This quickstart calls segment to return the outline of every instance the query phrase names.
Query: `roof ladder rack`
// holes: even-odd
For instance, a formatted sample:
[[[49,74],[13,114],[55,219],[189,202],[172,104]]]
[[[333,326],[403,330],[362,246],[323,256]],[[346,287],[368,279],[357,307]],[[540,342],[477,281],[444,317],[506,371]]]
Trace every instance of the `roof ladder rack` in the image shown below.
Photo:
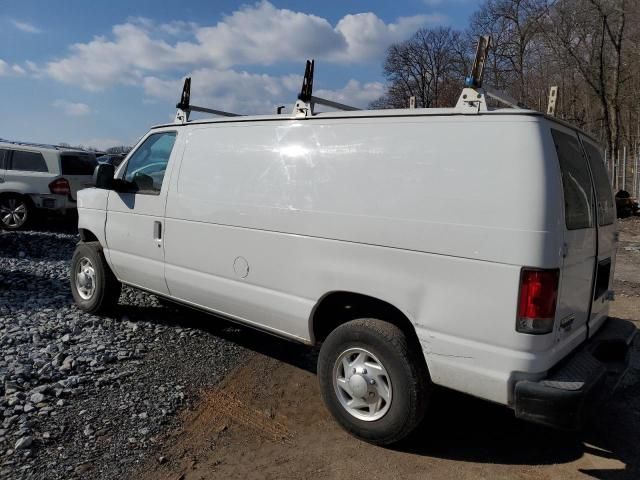
[[[314,116],[314,108],[316,104],[325,106],[339,110],[348,111],[356,111],[361,109],[355,107],[319,97],[313,96],[313,90],[314,60],[307,60],[306,65],[301,92],[298,96],[298,101],[296,101],[293,112],[293,116],[300,117]]]
[[[477,113],[487,111],[486,97],[490,97],[502,103],[514,108],[519,108],[524,107],[507,94],[502,92],[497,92],[489,88],[483,87],[483,81],[484,69],[491,45],[491,37],[487,35],[479,37],[475,59],[470,76],[465,78],[465,86],[455,108],[465,113]]]
[[[221,116],[232,117],[241,116],[243,115],[219,110],[196,106],[190,104],[190,96],[191,78],[187,77],[184,82],[183,89],[180,101],[176,106],[177,110],[175,119],[175,123],[188,123],[191,112],[198,112]]]

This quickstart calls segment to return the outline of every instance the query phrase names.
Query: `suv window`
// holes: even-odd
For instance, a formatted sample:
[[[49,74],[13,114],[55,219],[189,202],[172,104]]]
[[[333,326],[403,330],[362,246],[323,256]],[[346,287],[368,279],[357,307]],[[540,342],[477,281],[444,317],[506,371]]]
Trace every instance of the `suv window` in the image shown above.
[[[577,137],[553,129],[551,130],[555,145],[561,170],[565,205],[565,220],[567,229],[572,230],[593,227],[593,196],[590,175],[586,160]]]
[[[8,150],[4,149],[0,149],[0,170],[6,169],[7,165],[6,164],[8,157]]]
[[[46,163],[41,153],[16,150],[14,150],[12,156],[10,169],[13,170],[36,172],[46,172],[48,171]]]
[[[61,171],[62,175],[93,175],[97,162],[93,155],[71,154],[63,154],[61,157]]]
[[[587,155],[593,176],[595,186],[597,206],[598,222],[599,226],[609,225],[613,223],[615,219],[615,207],[611,185],[608,173],[601,154],[599,150],[593,145],[587,142],[583,142],[584,147]]]
[[[128,160],[124,177],[125,180],[134,184],[134,190],[143,193],[156,193],[160,192],[164,176],[169,159],[175,140],[176,132],[163,132],[150,135]]]

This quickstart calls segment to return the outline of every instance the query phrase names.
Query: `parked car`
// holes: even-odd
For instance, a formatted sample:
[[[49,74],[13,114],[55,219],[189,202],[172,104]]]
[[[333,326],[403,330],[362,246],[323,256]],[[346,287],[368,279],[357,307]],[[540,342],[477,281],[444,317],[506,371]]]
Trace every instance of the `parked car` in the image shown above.
[[[617,218],[625,218],[633,215],[637,215],[639,210],[639,205],[636,199],[632,197],[626,190],[621,190],[616,193],[615,198],[616,204]]]
[[[569,429],[579,424],[584,406],[604,378],[609,359],[621,360],[636,328],[630,323],[608,319],[617,241],[614,199],[599,145],[589,135],[561,121],[525,109],[488,109],[482,92],[466,88],[455,108],[314,113],[316,98],[304,90],[291,115],[243,116],[190,122],[187,81],[175,123],[152,127],[118,168],[101,164],[96,171],[96,187],[79,192],[79,242],[71,263],[71,289],[78,307],[90,313],[114,308],[123,283],[308,345],[321,344],[317,370],[323,399],[336,420],[351,433],[374,444],[390,444],[407,436],[422,419],[435,384],[511,407],[519,418]]]
[[[76,196],[79,189],[93,185],[92,175],[97,164],[94,154],[47,145],[16,142],[0,142],[0,227],[9,230],[16,230],[26,227],[38,211],[65,213],[76,208]]]
[[[122,154],[106,154],[104,155],[98,156],[97,159],[98,163],[108,163],[114,166],[115,167],[119,166],[122,162],[126,155]]]

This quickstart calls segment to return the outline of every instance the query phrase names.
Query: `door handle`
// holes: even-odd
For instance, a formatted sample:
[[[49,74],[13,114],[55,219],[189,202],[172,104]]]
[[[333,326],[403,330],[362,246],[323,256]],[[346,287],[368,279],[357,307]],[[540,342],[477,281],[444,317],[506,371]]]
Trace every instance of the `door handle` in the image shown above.
[[[159,242],[162,238],[162,225],[160,221],[154,221],[153,231],[154,239]]]

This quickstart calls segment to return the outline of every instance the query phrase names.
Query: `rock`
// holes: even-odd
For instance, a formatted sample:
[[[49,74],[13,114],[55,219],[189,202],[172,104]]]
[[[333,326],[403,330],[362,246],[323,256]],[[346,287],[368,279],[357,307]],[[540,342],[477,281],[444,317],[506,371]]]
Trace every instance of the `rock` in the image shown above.
[[[77,475],[81,475],[87,472],[91,467],[91,463],[88,462],[77,465],[74,469],[74,471]]]
[[[40,393],[33,393],[30,397],[30,402],[34,404],[37,404],[42,403],[45,399],[46,398],[44,394]]]
[[[33,437],[31,436],[25,436],[23,437],[22,437],[15,443],[14,450],[21,450],[30,448],[33,443]]]
[[[12,381],[6,381],[5,384],[5,394],[9,394],[17,392],[19,388],[16,382]]]

